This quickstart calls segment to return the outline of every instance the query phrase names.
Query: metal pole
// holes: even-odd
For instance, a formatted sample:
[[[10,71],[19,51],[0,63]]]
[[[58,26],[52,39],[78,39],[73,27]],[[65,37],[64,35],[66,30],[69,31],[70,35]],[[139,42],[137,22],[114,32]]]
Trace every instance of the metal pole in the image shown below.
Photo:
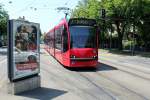
[[[110,40],[110,51],[112,48],[112,26],[111,24],[111,29]]]
[[[135,30],[135,25],[133,23],[133,37],[132,35],[133,39],[132,52],[132,56],[134,56],[135,43],[135,36],[134,38]]]
[[[68,14],[69,13],[65,13],[65,18],[67,18]]]

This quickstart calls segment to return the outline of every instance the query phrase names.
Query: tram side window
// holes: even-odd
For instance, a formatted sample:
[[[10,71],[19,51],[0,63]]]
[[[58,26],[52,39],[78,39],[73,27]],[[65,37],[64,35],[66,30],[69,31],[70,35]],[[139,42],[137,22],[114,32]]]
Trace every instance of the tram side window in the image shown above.
[[[61,50],[62,44],[62,42],[61,31],[59,27],[57,30],[56,28],[55,35],[55,39],[56,43],[55,41],[56,45],[55,46],[57,47],[55,48]]]
[[[53,34],[55,33],[51,32],[50,35],[50,48],[54,48],[53,41],[54,41],[53,37],[54,38]]]
[[[46,37],[46,43],[49,47],[50,41],[50,33],[48,33]]]
[[[66,26],[64,24],[63,37],[63,52],[66,52],[68,49],[68,35]]]

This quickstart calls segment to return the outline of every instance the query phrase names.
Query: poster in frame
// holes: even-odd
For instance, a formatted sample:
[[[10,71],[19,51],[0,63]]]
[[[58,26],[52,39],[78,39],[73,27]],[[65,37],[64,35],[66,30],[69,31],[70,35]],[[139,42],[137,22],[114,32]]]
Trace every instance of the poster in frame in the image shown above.
[[[8,76],[10,80],[10,81],[14,81],[19,80],[30,77],[36,75],[40,72],[40,36],[40,25],[37,23],[30,22],[22,20],[9,20],[8,25]]]

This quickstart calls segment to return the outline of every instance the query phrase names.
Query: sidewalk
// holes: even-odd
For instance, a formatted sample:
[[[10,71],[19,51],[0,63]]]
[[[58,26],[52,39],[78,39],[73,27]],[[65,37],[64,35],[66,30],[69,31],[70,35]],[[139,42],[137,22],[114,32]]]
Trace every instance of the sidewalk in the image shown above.
[[[120,70],[125,71],[132,74],[137,75],[143,78],[150,79],[149,74],[150,76],[150,58],[143,57],[137,56],[122,55],[110,53],[109,51],[105,50],[99,50],[99,61],[102,63],[104,63],[112,66],[115,67]]]

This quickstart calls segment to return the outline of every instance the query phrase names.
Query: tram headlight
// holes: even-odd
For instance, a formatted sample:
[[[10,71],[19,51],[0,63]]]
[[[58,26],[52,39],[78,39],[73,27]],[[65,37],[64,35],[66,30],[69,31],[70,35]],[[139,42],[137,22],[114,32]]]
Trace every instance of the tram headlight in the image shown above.
[[[97,56],[93,56],[93,58],[97,58]]]
[[[71,55],[70,58],[76,58],[76,56],[75,55]]]

